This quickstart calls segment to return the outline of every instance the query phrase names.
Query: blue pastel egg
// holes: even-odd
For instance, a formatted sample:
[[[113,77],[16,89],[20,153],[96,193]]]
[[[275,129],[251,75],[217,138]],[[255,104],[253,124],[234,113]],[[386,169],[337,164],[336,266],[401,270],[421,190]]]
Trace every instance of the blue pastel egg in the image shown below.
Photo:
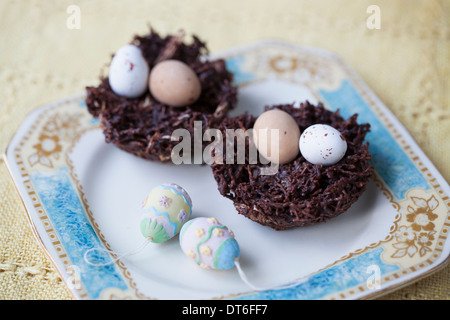
[[[183,251],[187,256],[191,258],[201,267],[205,269],[226,270],[235,266],[235,261],[240,257],[240,249],[232,231],[223,225],[214,218],[199,217],[191,220],[182,227],[180,234],[180,244]]]

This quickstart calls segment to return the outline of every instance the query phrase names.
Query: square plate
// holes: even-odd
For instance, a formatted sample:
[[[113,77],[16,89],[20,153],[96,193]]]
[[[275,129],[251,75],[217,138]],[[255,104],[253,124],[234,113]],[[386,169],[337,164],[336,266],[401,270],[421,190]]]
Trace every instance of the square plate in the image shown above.
[[[213,57],[225,58],[239,88],[239,104],[230,116],[247,111],[256,115],[261,113],[265,105],[309,101],[314,103],[321,101],[330,110],[339,110],[344,119],[358,112],[358,123],[371,123],[371,132],[367,135],[376,173],[366,192],[347,212],[325,223],[286,231],[276,231],[253,222],[238,214],[230,201],[220,195],[209,167],[200,165],[178,165],[145,161],[105,143],[98,121],[87,112],[83,93],[38,108],[27,117],[9,144],[5,156],[9,170],[26,208],[34,233],[76,298],[89,299],[355,299],[375,297],[425,276],[445,265],[449,258],[450,244],[448,240],[449,226],[450,188],[405,129],[353,71],[337,56],[327,51],[278,41],[263,41],[228,50]],[[141,244],[143,239],[139,231],[140,205],[152,187],[165,182],[175,182],[187,190],[193,201],[193,216],[214,216],[234,232],[241,248],[241,264],[251,282],[264,287],[291,284],[289,288],[254,291],[241,280],[235,268],[225,271],[202,270],[181,252],[177,237],[163,244],[150,244],[137,253],[115,261],[117,254],[133,250]],[[94,247],[115,251],[103,258],[112,264],[100,267],[89,266],[83,258],[85,251]]]

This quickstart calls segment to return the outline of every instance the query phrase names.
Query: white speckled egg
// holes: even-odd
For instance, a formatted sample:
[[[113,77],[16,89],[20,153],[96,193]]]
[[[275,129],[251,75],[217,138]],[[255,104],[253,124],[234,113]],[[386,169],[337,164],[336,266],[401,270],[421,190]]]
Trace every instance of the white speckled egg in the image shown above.
[[[201,93],[201,84],[195,72],[188,65],[181,61],[177,60],[165,60],[154,66],[150,74],[149,81],[149,89],[154,98],[160,102],[173,107],[181,107],[190,105],[198,99]]]
[[[299,148],[298,143],[300,135],[300,130],[296,122],[292,116],[286,112],[277,109],[273,109],[265,112],[260,115],[254,123],[253,132],[253,136],[255,144],[259,152],[268,160],[274,163],[282,164],[287,163],[295,159],[299,152]],[[273,130],[278,130],[278,141],[272,142],[270,138]]]
[[[331,126],[323,124],[316,124],[307,128],[302,134],[299,141],[300,152],[307,161],[313,164],[333,165],[340,161],[345,155],[347,148],[346,140],[340,132]]]
[[[127,45],[120,48],[115,54],[111,62],[109,72],[109,83],[113,91],[118,95],[130,98],[136,98],[144,94],[148,87],[149,67],[140,50],[136,45]]]
[[[182,228],[180,235],[180,242],[181,248],[186,255],[192,259],[201,267],[205,269],[224,270],[229,269],[235,266],[235,260],[239,258],[240,254],[240,249],[238,244],[234,237],[234,234],[225,226],[220,223],[214,218],[199,217],[188,221]]]
[[[192,202],[186,191],[181,187],[175,184],[172,183],[168,184],[163,184],[153,188],[143,204],[140,226],[141,233],[146,238],[155,243],[162,243],[172,238],[180,232],[182,226],[188,221],[192,211]]]

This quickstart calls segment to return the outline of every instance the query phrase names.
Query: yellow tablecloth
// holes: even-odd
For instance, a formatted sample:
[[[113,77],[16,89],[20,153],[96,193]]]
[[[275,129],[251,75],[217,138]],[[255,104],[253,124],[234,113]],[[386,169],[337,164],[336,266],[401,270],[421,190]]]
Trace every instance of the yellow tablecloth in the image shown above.
[[[315,0],[225,0],[166,0],[162,1],[72,0],[23,1],[3,0],[0,5],[0,149],[4,151],[9,140],[28,112],[38,106],[83,90],[84,86],[97,84],[99,72],[116,49],[130,40],[133,34],[147,32],[149,23],[161,34],[173,33],[182,28],[189,34],[195,33],[207,42],[211,52],[261,39],[274,38],[328,49],[338,54],[354,68],[380,98],[402,122],[448,182],[450,177],[449,151],[450,147],[450,88],[448,80],[450,76],[450,2],[446,0]],[[25,210],[9,176],[2,156],[0,160],[0,299],[72,299],[71,295],[33,235],[26,218]],[[433,275],[383,297],[385,299],[450,299],[450,267],[447,266]],[[374,4],[380,8],[380,29],[370,29],[367,23],[373,13],[367,13],[367,8]],[[80,10],[79,30],[71,16],[70,5],[76,5]]]

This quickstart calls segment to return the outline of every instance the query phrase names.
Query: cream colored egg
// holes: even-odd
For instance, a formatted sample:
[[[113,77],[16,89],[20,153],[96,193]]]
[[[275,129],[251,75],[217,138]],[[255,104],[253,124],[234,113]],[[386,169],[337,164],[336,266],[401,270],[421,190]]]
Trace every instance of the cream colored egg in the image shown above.
[[[149,80],[149,89],[154,98],[160,102],[175,107],[180,107],[190,105],[198,99],[201,93],[201,84],[197,75],[188,65],[181,61],[177,60],[166,60],[159,63],[151,70]]]
[[[254,125],[253,130],[253,137],[258,151],[268,160],[274,163],[282,164],[287,163],[295,159],[299,152],[299,147],[300,129],[293,117],[289,114],[281,110],[275,109],[264,112],[264,113],[259,116]]]

